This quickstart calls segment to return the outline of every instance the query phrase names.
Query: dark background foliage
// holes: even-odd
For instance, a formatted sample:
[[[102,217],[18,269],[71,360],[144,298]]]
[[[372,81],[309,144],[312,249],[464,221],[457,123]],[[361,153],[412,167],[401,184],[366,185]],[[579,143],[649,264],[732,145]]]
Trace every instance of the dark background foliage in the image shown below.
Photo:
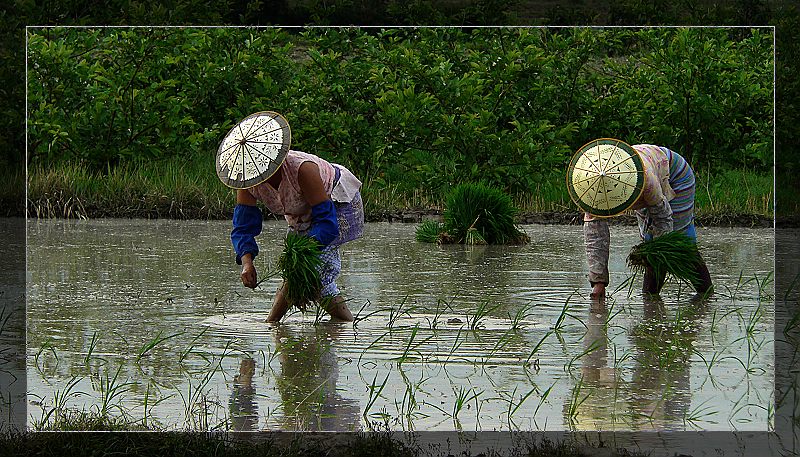
[[[345,164],[368,183],[399,184],[403,190],[423,189],[443,190],[457,183],[482,180],[511,192],[532,192],[545,175],[562,174],[573,151],[594,138],[607,136],[668,146],[682,153],[697,169],[771,171],[773,145],[772,40],[771,29],[511,29],[412,28],[396,29],[323,28],[301,29],[258,28],[48,28],[28,30],[29,163],[35,166],[80,161],[99,171],[130,161],[182,158],[212,163],[219,140],[236,121],[253,112],[268,109],[284,113],[293,129],[293,147]]]
[[[587,0],[574,2],[536,1],[453,0],[441,2],[414,0],[405,2],[369,0],[221,0],[155,1],[107,0],[99,2],[13,0],[0,7],[0,40],[5,44],[0,50],[0,100],[4,101],[0,123],[1,167],[19,171],[25,163],[24,111],[25,25],[212,25],[303,25],[313,23],[323,25],[400,25],[405,24],[466,26],[457,33],[471,34],[470,26],[499,24],[512,25],[623,25],[776,25],[777,127],[776,145],[778,179],[792,176],[800,164],[792,146],[798,144],[797,99],[797,71],[800,16],[793,2],[782,0],[740,0],[724,2],[670,2]],[[754,124],[765,119],[752,116],[753,122],[740,119],[713,133],[693,131],[691,124],[703,125],[704,119],[716,119],[720,113],[728,120],[731,114],[724,104],[710,109],[701,101],[686,104],[683,119],[674,111],[670,120],[676,126],[683,122],[684,133],[662,141],[657,134],[653,141],[667,142],[691,156],[701,166],[714,166],[713,154],[703,150],[714,146],[718,138],[756,140],[747,144],[750,149],[736,151],[736,161],[752,161],[745,166],[769,167],[765,146],[756,138],[763,135],[763,128]],[[568,121],[586,101],[578,97],[565,99],[556,111],[563,118],[551,123],[553,127],[534,125],[530,134],[535,136],[550,128],[554,137],[572,137],[565,143],[571,146],[579,142],[578,135],[590,136],[596,134],[581,123],[572,126]],[[586,115],[599,127],[606,120],[604,132],[611,130],[627,102],[621,96]],[[713,75],[704,75],[701,69],[682,68],[678,73],[662,74],[662,79],[691,73],[702,76],[683,89],[674,100],[681,104],[680,95],[697,93],[714,86]],[[209,121],[199,114],[172,131],[177,135],[198,126],[213,128],[224,125],[225,120]],[[106,142],[117,141],[135,143],[154,131],[154,127],[135,138],[107,131]],[[515,131],[506,112],[493,120],[505,134]],[[214,101],[207,100],[206,114],[236,117],[230,106],[214,113]],[[112,163],[137,152],[123,146],[117,152],[106,151]],[[149,127],[152,113],[128,113],[131,121],[144,121],[143,129]],[[479,162],[485,152],[480,144],[466,161]],[[350,126],[345,124],[329,140],[341,142]],[[749,27],[730,34],[733,41],[749,37]],[[703,52],[677,43],[670,52]],[[336,113],[322,112],[318,116],[324,124],[326,115],[333,120]],[[169,91],[164,91],[163,108],[171,103]],[[424,152],[416,152],[421,168],[426,162]],[[779,192],[777,209],[794,207],[783,203]],[[640,73],[631,77],[647,82],[645,74]],[[365,37],[373,37],[378,33],[375,29],[365,32]],[[142,75],[129,75],[134,85]],[[505,93],[499,104],[511,103]],[[564,63],[565,79],[569,74],[569,63]],[[531,129],[530,125],[521,124],[516,130]],[[787,179],[784,184],[795,185],[796,179]],[[671,56],[653,56],[651,62]],[[364,172],[374,176],[376,171],[364,168]],[[519,177],[509,176],[513,187]],[[128,58],[134,59],[137,51],[131,50]],[[302,124],[303,128],[314,129],[313,124]],[[190,143],[196,144],[201,138],[194,136]],[[621,53],[629,43],[621,42]],[[633,92],[629,96],[632,101],[638,95]]]

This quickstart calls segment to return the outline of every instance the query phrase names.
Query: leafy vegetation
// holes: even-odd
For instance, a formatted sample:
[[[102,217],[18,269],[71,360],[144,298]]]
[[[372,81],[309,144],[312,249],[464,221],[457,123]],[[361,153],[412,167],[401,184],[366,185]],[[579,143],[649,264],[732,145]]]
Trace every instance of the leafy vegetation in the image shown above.
[[[422,188],[439,195],[460,183],[482,181],[513,194],[533,194],[552,174],[560,174],[573,151],[589,139],[613,134],[627,141],[663,144],[683,153],[700,174],[743,168],[767,174],[772,169],[773,131],[772,40],[770,30],[712,29],[380,29],[333,28],[284,31],[279,29],[29,29],[29,157],[36,170],[76,161],[97,172],[111,172],[115,167],[136,161],[198,160],[212,163],[218,140],[235,121],[254,111],[267,108],[284,113],[292,126],[294,147],[348,166],[366,183],[377,189],[394,187],[406,194]]]

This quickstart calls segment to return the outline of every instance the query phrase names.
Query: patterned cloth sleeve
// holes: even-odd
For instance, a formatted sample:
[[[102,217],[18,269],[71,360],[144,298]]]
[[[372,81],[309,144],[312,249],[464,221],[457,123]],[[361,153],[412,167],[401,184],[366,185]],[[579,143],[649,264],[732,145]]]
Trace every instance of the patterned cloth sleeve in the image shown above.
[[[592,285],[596,283],[603,283],[607,286],[609,282],[608,261],[609,257],[610,235],[608,221],[601,219],[593,218],[590,220],[586,220],[583,225],[586,251],[589,269],[589,280]]]
[[[639,228],[641,238],[646,240],[666,234],[673,231],[673,223],[672,208],[669,202],[663,195],[660,203],[635,211]]]

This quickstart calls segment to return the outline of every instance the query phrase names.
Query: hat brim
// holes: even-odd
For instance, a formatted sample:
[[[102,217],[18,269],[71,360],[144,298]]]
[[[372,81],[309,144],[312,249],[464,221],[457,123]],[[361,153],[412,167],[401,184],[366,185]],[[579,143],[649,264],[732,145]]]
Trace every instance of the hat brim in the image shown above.
[[[570,197],[582,210],[595,216],[608,217],[617,215],[631,208],[642,195],[645,179],[642,159],[634,148],[621,140],[610,138],[601,138],[591,141],[580,148],[573,156],[568,167],[566,179]]]
[[[262,183],[271,177],[280,167],[289,151],[291,140],[291,130],[285,118],[278,113],[271,111],[262,111],[247,116],[229,130],[218,148],[216,158],[216,173],[221,182],[227,186],[236,189],[247,189]]]

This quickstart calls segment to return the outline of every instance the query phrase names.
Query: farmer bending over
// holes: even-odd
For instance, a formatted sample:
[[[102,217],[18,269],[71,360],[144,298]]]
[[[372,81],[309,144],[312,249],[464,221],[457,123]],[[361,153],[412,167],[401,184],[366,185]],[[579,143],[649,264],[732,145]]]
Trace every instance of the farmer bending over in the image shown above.
[[[584,236],[593,298],[603,298],[609,281],[608,262],[609,257],[610,235],[608,223],[605,218],[617,215],[628,209],[633,209],[636,215],[641,237],[645,241],[673,231],[682,232],[696,243],[694,220],[695,177],[691,168],[684,158],[668,148],[645,144],[631,146],[619,140],[603,138],[589,142],[577,151],[570,164],[567,179],[571,197],[584,211]],[[696,280],[692,283],[698,294],[704,295],[712,289],[711,278],[704,261],[699,255],[696,264]],[[664,285],[666,272],[661,272],[657,278],[654,269],[647,267],[644,274],[643,293],[658,294]]]
[[[217,158],[217,173],[227,186],[238,188],[231,237],[237,263],[242,265],[241,280],[246,287],[255,288],[257,284],[257,274],[253,261],[258,252],[255,238],[262,230],[262,215],[255,202],[260,201],[274,214],[283,215],[289,226],[289,230],[315,238],[322,249],[320,272],[321,285],[320,302],[327,303],[326,310],[335,320],[352,321],[353,317],[338,289],[335,281],[341,270],[340,245],[358,238],[362,235],[364,222],[363,206],[359,190],[362,183],[342,165],[333,164],[315,155],[289,149],[290,131],[285,119],[275,112],[260,112],[248,116],[230,131],[220,146]],[[287,313],[290,304],[285,299],[285,282],[277,291],[267,322],[277,322]]]

